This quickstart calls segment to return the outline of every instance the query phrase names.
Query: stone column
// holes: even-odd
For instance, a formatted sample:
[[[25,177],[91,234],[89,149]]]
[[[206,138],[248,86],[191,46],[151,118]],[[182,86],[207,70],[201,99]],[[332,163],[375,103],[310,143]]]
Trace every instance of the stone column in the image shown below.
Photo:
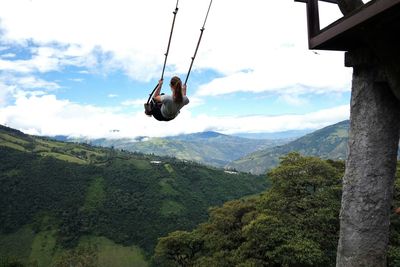
[[[389,221],[395,176],[400,127],[400,102],[393,93],[386,81],[385,72],[379,70],[377,63],[369,51],[362,51],[350,52],[346,54],[346,65],[353,68],[353,73],[348,158],[346,162],[346,168],[343,185],[342,205],[340,215],[340,236],[338,248],[336,267],[342,267],[359,266],[386,267],[386,256],[389,237]]]

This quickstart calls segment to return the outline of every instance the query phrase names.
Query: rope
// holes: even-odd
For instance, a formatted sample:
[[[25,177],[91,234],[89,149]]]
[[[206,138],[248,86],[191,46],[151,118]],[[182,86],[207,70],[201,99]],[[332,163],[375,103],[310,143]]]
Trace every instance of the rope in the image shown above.
[[[198,51],[204,30],[205,30],[205,26],[210,10],[212,4],[212,0],[210,0],[209,6],[207,11],[203,25],[201,29],[199,30],[201,31],[195,51],[193,57],[191,57],[191,63],[184,84],[186,85],[190,75],[192,67]],[[174,15],[171,29],[168,44],[166,53],[164,54],[165,56],[162,72],[161,77],[161,81],[163,78],[166,66],[167,59],[169,52],[173,32],[175,23],[176,16],[178,11],[178,6],[179,0],[177,0],[175,9],[173,13]],[[158,83],[150,94],[148,100],[147,99],[147,103],[148,105],[150,101],[152,96],[156,90],[158,86]]]
[[[176,17],[177,14],[179,9],[178,8],[179,0],[177,0],[175,9],[173,12],[174,16],[173,19],[170,33],[169,38],[167,49],[166,53],[164,54],[165,56],[162,72],[161,77],[160,79],[162,80],[163,78],[166,66],[166,64],[169,52],[171,42],[174,28]],[[153,90],[149,95],[147,102],[148,105],[150,101],[152,96],[156,90],[158,86],[158,83]]]
[[[179,0],[177,0],[175,9],[173,13],[174,15],[171,29],[169,39],[167,48],[167,52],[163,55],[165,55],[165,58],[162,72],[161,79],[163,79],[165,69],[168,55],[169,53],[170,46],[172,38],[173,31],[174,29],[175,21],[178,10],[178,6]]]
[[[184,83],[186,85],[189,78],[194,61],[195,57],[196,57],[197,53],[202,37],[203,33],[205,29],[205,25],[208,17],[212,2],[212,0],[210,0],[209,6],[207,11],[206,15],[202,28],[199,30],[201,31],[197,45],[195,50],[194,55],[191,59],[191,63]]]

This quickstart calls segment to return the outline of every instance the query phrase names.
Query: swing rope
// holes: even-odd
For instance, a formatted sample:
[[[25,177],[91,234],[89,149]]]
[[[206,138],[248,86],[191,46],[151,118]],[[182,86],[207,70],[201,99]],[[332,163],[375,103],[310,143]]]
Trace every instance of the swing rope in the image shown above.
[[[161,77],[161,79],[163,79],[164,73],[166,66],[167,59],[169,52],[172,36],[174,28],[176,16],[178,11],[178,6],[179,0],[177,0],[176,5],[176,7],[173,13],[174,15],[171,29],[169,39],[167,48],[167,52],[163,55],[165,55],[165,58],[162,72]]]
[[[206,15],[202,28],[199,30],[201,31],[197,44],[193,57],[191,57],[191,62],[184,84],[186,85],[190,75],[194,61],[195,59],[199,48],[203,33],[205,29],[205,25],[208,17],[212,2],[212,0],[210,0],[209,6]],[[163,78],[166,66],[167,59],[169,52],[171,41],[175,23],[176,16],[178,11],[178,6],[179,0],[177,0],[176,5],[175,11],[173,13],[174,15],[171,29],[167,48],[167,52],[164,54],[165,58],[161,76],[161,81]],[[156,90],[158,86],[158,83],[153,90],[149,95],[149,97],[147,101],[147,105],[148,105],[150,101],[152,96]]]
[[[205,29],[205,25],[208,17],[212,2],[212,0],[210,0],[210,2],[206,15],[202,28],[199,30],[201,31],[196,48],[194,54],[194,55],[191,59],[191,63],[184,83],[186,85],[189,78],[189,76],[191,72],[194,60],[197,54],[198,50],[202,37],[203,33]]]
[[[165,56],[162,72],[161,77],[160,79],[162,80],[163,78],[166,66],[166,64],[169,52],[171,42],[174,28],[175,24],[176,16],[178,12],[179,8],[178,9],[179,0],[177,0],[175,9],[173,12],[174,15],[171,28],[168,44],[166,53],[164,54]],[[156,90],[158,86],[158,83],[153,90],[149,95],[147,102],[148,105],[150,101],[152,96]]]

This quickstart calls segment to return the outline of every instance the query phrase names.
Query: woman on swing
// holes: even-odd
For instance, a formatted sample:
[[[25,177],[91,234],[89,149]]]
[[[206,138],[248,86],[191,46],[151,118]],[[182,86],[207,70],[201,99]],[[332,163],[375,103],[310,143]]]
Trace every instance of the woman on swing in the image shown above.
[[[182,82],[180,78],[176,76],[171,78],[170,84],[169,84],[173,95],[168,95],[160,94],[163,82],[163,79],[159,80],[156,90],[153,97],[154,104],[152,108],[152,114],[154,118],[160,121],[169,121],[174,119],[179,113],[181,108],[189,103],[189,99],[186,95],[186,84],[182,85]]]

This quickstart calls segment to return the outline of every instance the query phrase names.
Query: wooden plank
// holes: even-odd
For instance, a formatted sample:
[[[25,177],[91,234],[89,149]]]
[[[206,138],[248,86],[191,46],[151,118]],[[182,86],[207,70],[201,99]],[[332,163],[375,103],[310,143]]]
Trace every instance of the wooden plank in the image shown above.
[[[346,51],[348,49],[345,47],[339,47],[344,45],[343,44],[335,48],[335,41],[346,35],[351,31],[355,31],[355,29],[359,28],[378,16],[383,14],[388,10],[396,8],[400,10],[400,0],[376,0],[370,2],[366,4],[358,11],[347,16],[342,18],[321,30],[319,34],[312,36],[309,40],[309,49],[316,49],[342,50]],[[355,40],[348,40],[349,43],[352,42],[354,43]],[[346,40],[342,41],[346,43]]]
[[[318,4],[318,0],[309,0],[307,3],[307,18],[308,34],[309,40],[315,36],[320,32],[319,13]]]

